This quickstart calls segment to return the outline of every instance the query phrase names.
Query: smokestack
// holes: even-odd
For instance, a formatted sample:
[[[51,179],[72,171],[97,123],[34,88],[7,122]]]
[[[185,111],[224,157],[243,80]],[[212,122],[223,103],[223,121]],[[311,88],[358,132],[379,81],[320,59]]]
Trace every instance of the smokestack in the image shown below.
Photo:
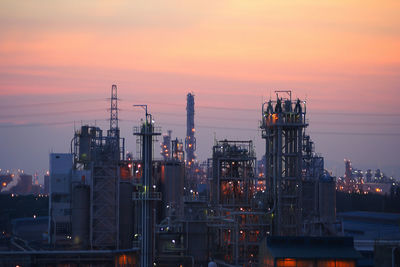
[[[186,106],[187,114],[187,132],[185,142],[185,149],[187,157],[187,161],[186,163],[189,168],[194,164],[196,156],[195,157],[196,143],[196,139],[194,135],[195,134],[194,117],[195,112],[194,111],[194,96],[192,93],[188,93],[187,96],[187,108]]]

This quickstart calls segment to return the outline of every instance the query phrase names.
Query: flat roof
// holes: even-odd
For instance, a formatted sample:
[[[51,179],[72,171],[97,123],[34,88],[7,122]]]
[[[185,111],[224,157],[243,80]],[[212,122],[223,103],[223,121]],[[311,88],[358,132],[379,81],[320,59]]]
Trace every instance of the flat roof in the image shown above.
[[[398,213],[389,213],[377,212],[357,211],[353,211],[349,212],[343,212],[337,213],[337,217],[341,217],[344,219],[350,218],[367,219],[374,220],[382,222],[391,223],[399,223],[400,219],[400,214]]]
[[[274,258],[286,258],[309,259],[357,259],[362,256],[354,249],[353,238],[349,237],[306,237],[302,236],[298,237],[286,237],[278,236],[280,237],[271,236],[266,238],[267,245],[267,249]]]

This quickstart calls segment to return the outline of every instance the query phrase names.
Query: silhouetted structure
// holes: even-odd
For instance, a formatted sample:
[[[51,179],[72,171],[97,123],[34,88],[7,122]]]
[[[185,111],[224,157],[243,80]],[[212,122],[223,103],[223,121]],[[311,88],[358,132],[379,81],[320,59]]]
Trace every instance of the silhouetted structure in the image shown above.
[[[273,235],[298,235],[301,230],[301,204],[300,200],[301,196],[302,160],[302,144],[304,136],[304,129],[307,126],[305,104],[299,101],[292,101],[290,91],[276,91],[277,97],[276,101],[270,100],[263,105],[262,136],[266,141],[266,169],[265,173],[267,182],[268,192],[268,200],[271,204],[271,208],[274,215],[272,231]],[[281,98],[279,94],[283,94],[286,98]]]
[[[196,139],[194,135],[195,134],[194,117],[195,112],[194,109],[194,96],[192,93],[188,93],[187,96],[187,108],[186,106],[187,114],[187,126],[185,143],[185,147],[187,163],[188,168],[191,169],[192,165],[195,163],[196,155],[195,157],[196,143]]]
[[[336,234],[335,199],[335,180],[325,171],[323,158],[314,152],[314,144],[306,133],[305,102],[292,101],[290,92],[283,92],[287,97],[264,103],[262,111],[262,135],[266,142],[265,163],[258,165],[259,173],[256,172],[256,157],[252,141],[228,140],[216,141],[212,149],[212,157],[201,165],[196,162],[196,144],[194,122],[194,94],[187,94],[187,130],[184,144],[178,138],[172,139],[170,130],[161,143],[163,160],[153,160],[153,145],[161,131],[156,127],[146,105],[137,105],[145,110],[145,116],[133,133],[137,138],[137,158],[133,158],[131,153],[125,160],[125,144],[118,127],[118,107],[117,88],[114,84],[111,89],[110,108],[110,127],[105,137],[101,128],[84,124],[75,133],[71,143],[71,153],[50,155],[50,184],[49,245],[44,252],[32,251],[16,251],[12,257],[6,258],[0,251],[0,258],[8,263],[30,264],[39,260],[45,265],[51,263],[51,254],[64,264],[99,264],[103,256],[104,263],[119,266],[206,266],[211,260],[221,266],[262,266],[260,249],[269,235],[279,235],[282,241],[289,235],[332,235]]]

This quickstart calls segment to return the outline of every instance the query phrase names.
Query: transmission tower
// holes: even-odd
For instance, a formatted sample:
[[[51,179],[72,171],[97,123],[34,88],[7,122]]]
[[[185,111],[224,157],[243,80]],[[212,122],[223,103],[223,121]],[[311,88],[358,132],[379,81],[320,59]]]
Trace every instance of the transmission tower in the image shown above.
[[[117,87],[116,85],[112,85],[111,92],[111,99],[110,104],[111,102],[110,113],[110,126],[109,135],[110,137],[119,138],[118,118],[118,104],[117,91]]]

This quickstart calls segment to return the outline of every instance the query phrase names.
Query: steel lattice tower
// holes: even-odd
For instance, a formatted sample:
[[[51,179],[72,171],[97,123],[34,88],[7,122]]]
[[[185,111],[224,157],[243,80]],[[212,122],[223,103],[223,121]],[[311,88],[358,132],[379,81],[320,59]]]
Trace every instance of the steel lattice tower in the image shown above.
[[[111,93],[111,97],[110,116],[110,125],[109,136],[112,137],[119,138],[118,118],[118,104],[117,91],[117,87],[116,85],[112,85]]]
[[[103,137],[100,130],[92,135],[95,139],[94,156],[91,166],[92,170],[91,191],[91,226],[90,230],[91,244],[91,248],[102,249],[111,249],[118,248],[119,242],[118,238],[119,234],[119,169],[118,165],[121,158],[121,154],[124,155],[124,142],[122,138],[122,149],[120,146],[120,132],[118,126],[118,109],[117,86],[112,84],[110,103],[110,128],[107,133],[107,137]]]

